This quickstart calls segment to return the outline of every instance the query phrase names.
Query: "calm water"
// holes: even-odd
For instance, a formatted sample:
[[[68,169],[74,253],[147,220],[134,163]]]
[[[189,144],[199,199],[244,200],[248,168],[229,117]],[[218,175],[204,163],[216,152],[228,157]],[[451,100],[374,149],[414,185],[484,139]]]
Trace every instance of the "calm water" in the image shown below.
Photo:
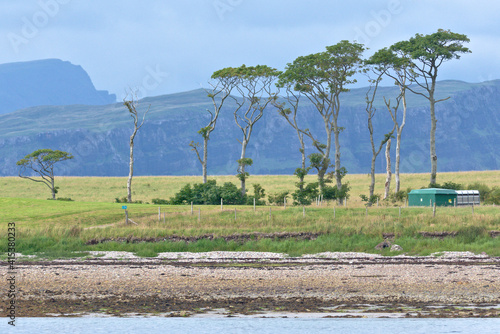
[[[269,318],[265,319],[219,318],[151,318],[17,318],[16,327],[8,326],[6,318],[1,318],[0,333],[57,333],[61,334],[96,333],[122,334],[127,333],[194,333],[198,334],[207,333],[257,333],[261,334],[274,333],[366,333],[374,334],[401,333],[423,333],[427,334],[450,333],[473,333],[477,334],[500,333],[500,319],[295,319]]]

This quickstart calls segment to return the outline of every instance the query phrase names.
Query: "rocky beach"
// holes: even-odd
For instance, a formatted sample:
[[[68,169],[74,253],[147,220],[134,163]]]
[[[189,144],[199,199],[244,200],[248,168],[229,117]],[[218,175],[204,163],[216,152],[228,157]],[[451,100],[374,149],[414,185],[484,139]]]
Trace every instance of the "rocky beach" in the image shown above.
[[[180,253],[161,253],[155,258],[139,258],[124,252],[92,252],[91,256],[83,259],[42,260],[36,259],[17,260],[16,267],[16,294],[17,316],[22,317],[110,315],[119,316],[153,315],[160,316],[268,316],[371,317],[500,317],[500,258],[463,252],[448,252],[426,256],[408,256],[402,255],[390,257],[363,253],[325,253],[295,257],[274,253],[238,252]],[[3,314],[7,301],[7,283],[0,285]],[[6,281],[7,263],[2,260],[2,281]]]

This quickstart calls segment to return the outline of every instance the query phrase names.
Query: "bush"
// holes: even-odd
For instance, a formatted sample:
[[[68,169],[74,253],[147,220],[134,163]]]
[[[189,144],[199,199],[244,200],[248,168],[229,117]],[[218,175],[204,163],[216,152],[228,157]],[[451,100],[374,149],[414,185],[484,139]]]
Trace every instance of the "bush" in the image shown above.
[[[438,183],[430,183],[427,188],[439,188],[446,189],[459,190],[464,189],[462,185],[462,184],[455,183],[451,181],[449,181],[442,184],[442,185]]]
[[[246,195],[242,196],[241,189],[237,188],[237,186],[230,182],[226,182],[221,188],[220,186],[220,195],[226,205],[227,204],[237,205],[235,204],[241,205],[246,203]],[[219,204],[220,202],[220,197],[219,199]]]
[[[260,184],[253,184],[254,191],[254,195],[247,196],[246,204],[249,205],[253,205],[253,201],[255,198],[255,205],[265,205],[265,201],[261,199],[265,197],[265,191]]]
[[[152,204],[161,205],[167,205],[171,203],[167,200],[158,198],[154,198],[153,200],[152,198]]]
[[[75,201],[70,198],[60,197],[59,197],[57,198],[56,199],[56,200],[61,201]],[[52,198],[48,198],[48,200],[53,200]]]
[[[121,198],[115,198],[115,203],[129,203],[127,197],[125,196]],[[143,204],[143,201],[139,200],[135,200],[137,201],[132,201],[132,203],[139,204]]]
[[[363,202],[366,202],[366,205],[369,206],[373,205],[373,204],[377,203],[378,199],[379,201],[381,196],[379,194],[375,194],[368,198],[368,196],[361,194],[360,197]]]
[[[480,201],[482,202],[486,202],[486,199],[492,190],[487,185],[483,183],[476,182],[472,184],[469,184],[467,187],[468,190],[478,190],[480,194]]]
[[[270,204],[274,204],[279,206],[283,206],[284,204],[284,198],[285,198],[289,195],[289,191],[282,191],[284,192],[280,192],[271,194],[268,195],[268,200]]]
[[[226,182],[223,186],[217,186],[216,180],[209,180],[206,184],[201,183],[195,184],[191,187],[191,185],[187,184],[166,203],[174,205],[190,204],[191,203],[199,205],[215,205],[220,204],[222,197],[224,204],[246,204],[246,196],[241,195],[241,190],[235,185],[230,182]],[[154,203],[158,205],[163,203]]]
[[[484,203],[487,204],[492,204],[499,205],[500,203],[500,188],[496,187],[493,187],[491,190],[485,197]]]

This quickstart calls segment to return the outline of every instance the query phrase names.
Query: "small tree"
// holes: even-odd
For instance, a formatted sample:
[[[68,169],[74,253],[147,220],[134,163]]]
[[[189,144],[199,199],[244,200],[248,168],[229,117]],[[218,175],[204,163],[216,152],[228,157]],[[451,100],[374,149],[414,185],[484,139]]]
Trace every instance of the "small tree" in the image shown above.
[[[129,143],[130,149],[129,174],[127,184],[127,200],[130,204],[132,201],[132,183],[133,171],[134,159],[133,155],[134,147],[134,140],[137,133],[144,123],[147,112],[148,113],[150,106],[143,115],[141,123],[139,125],[139,115],[137,109],[138,102],[137,101],[137,96],[131,93],[130,96],[130,100],[128,95],[124,98],[123,102],[125,106],[126,106],[131,117],[133,119],[134,129],[130,137]]]
[[[41,149],[33,152],[17,162],[16,164],[20,166],[19,177],[29,179],[36,182],[44,183],[51,191],[52,195],[52,199],[56,199],[57,188],[54,183],[54,165],[58,162],[75,158],[70,154],[63,151],[47,149]],[[26,175],[27,170],[30,170],[39,175],[43,179],[39,180]]]

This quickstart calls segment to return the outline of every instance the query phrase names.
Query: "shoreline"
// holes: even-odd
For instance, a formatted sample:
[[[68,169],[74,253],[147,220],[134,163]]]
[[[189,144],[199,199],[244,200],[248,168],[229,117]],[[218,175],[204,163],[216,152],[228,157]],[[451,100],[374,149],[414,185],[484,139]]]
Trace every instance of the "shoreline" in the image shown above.
[[[292,257],[276,253],[238,252],[182,253],[161,253],[157,258],[139,258],[124,252],[94,252],[94,258],[26,261],[17,261],[18,317],[79,316],[99,315],[108,316],[215,317],[474,317],[500,317],[500,258],[463,252],[446,252],[438,256],[413,257],[402,255],[391,257],[362,253],[325,253]],[[5,313],[6,287],[4,283],[0,288],[2,299],[1,312]],[[5,268],[7,261],[1,261],[0,266]]]

